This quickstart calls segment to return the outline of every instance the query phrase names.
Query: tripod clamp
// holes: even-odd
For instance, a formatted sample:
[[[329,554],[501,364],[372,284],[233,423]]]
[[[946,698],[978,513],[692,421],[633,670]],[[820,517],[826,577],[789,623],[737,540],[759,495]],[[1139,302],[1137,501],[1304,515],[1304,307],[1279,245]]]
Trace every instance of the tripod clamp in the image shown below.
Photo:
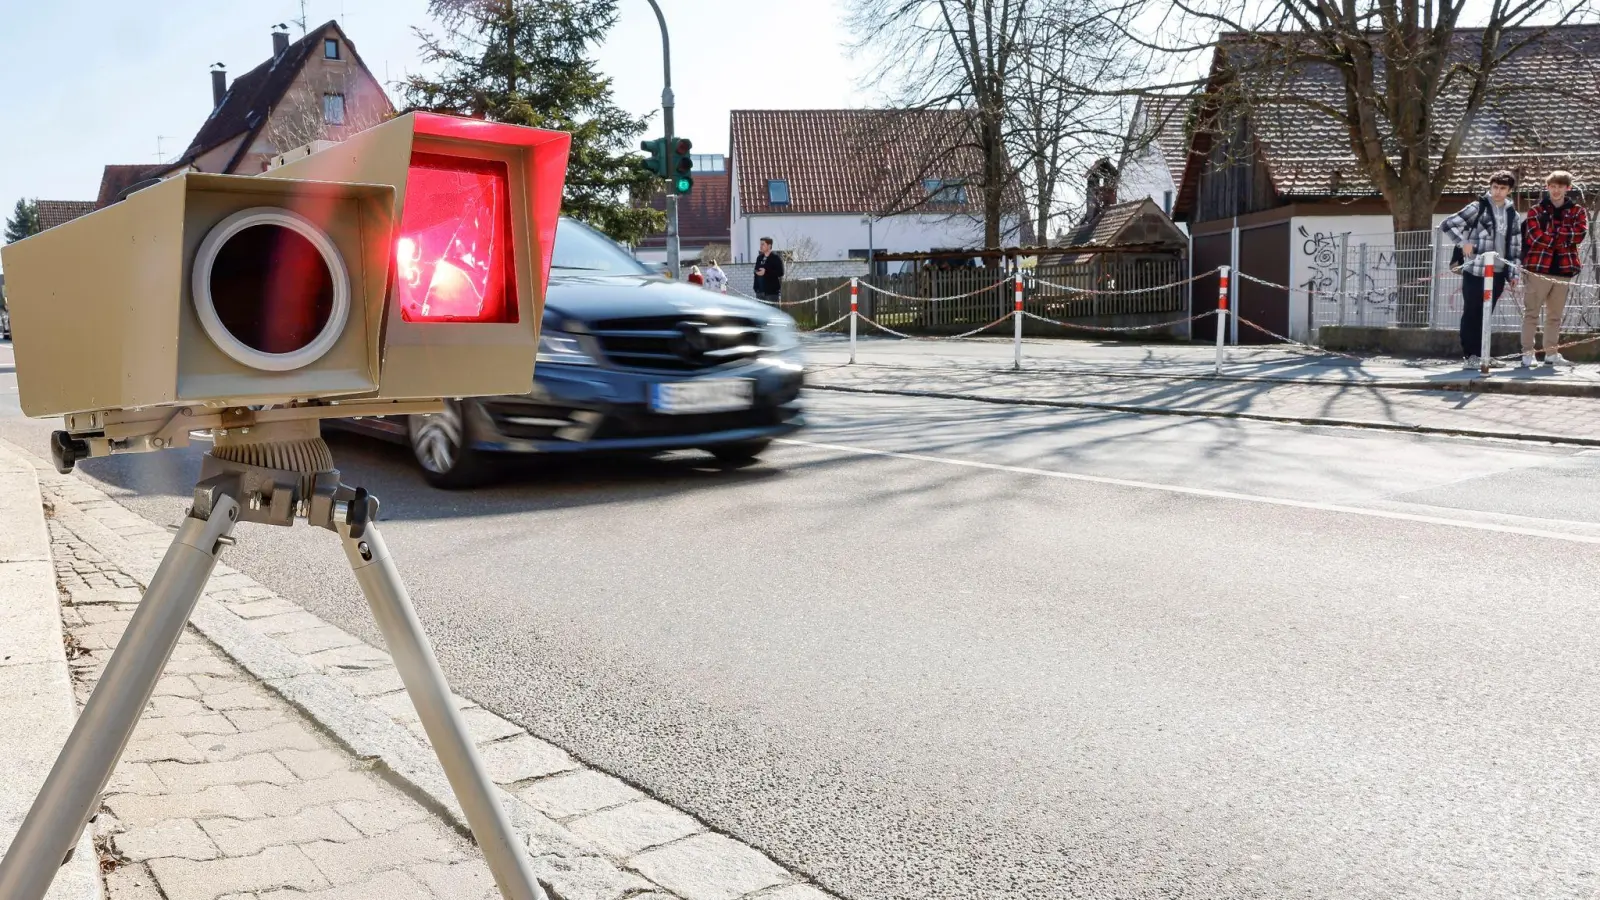
[[[200,480],[195,487],[190,515],[208,520],[220,496],[231,496],[240,507],[240,521],[287,527],[292,526],[296,518],[303,518],[311,525],[338,532],[343,524],[352,538],[362,538],[369,524],[378,519],[379,499],[364,488],[353,488],[342,483],[337,469],[308,475],[290,470],[269,468],[208,456],[204,459]],[[304,493],[307,480],[310,488],[309,495]]]

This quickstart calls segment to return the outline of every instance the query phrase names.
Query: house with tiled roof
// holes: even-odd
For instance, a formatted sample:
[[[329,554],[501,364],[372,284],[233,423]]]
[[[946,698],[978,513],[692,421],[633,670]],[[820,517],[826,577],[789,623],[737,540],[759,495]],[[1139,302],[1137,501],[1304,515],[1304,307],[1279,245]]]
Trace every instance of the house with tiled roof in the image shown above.
[[[680,248],[681,258],[685,263],[701,258],[707,247],[728,247],[730,243],[731,182],[727,157],[721,154],[692,154],[694,185],[689,194],[680,197],[678,203]],[[636,257],[645,262],[661,263],[666,261],[666,238],[664,232],[642,238],[634,248]],[[666,206],[666,193],[662,190],[656,192],[646,203],[652,208],[664,211]],[[731,259],[721,258],[718,263],[728,263]]]
[[[52,228],[65,223],[94,211],[96,204],[92,201],[67,201],[37,200],[37,205],[41,230]]]
[[[981,247],[983,237],[982,154],[970,139],[970,113],[957,110],[734,110],[730,121],[730,235],[735,263],[753,261],[761,237],[773,237],[776,249],[821,259],[866,259],[870,253]],[[1024,220],[1020,198],[1007,204],[1018,211],[1003,222],[1003,241],[1017,244]]]
[[[265,171],[272,157],[320,139],[338,141],[394,116],[394,107],[337,22],[331,20],[292,42],[285,30],[272,31],[272,56],[229,84],[224,70],[211,71],[214,107],[180,158],[162,167],[162,174],[186,170],[214,173],[255,174]],[[110,166],[102,179],[102,194],[117,183],[124,187],[139,180],[132,167]]]
[[[1223,35],[1217,43],[1209,86],[1188,115],[1188,142],[1177,184],[1173,217],[1188,224],[1193,240],[1194,272],[1234,263],[1242,274],[1299,289],[1287,291],[1236,278],[1238,314],[1299,341],[1309,338],[1315,323],[1312,296],[1358,276],[1337,271],[1335,245],[1384,247],[1392,259],[1396,238],[1388,205],[1357,165],[1345,124],[1306,104],[1319,101],[1339,110],[1346,103],[1341,75],[1330,66],[1312,63],[1258,74],[1248,63],[1254,45],[1247,36]],[[1519,175],[1518,204],[1524,209],[1537,198],[1546,172],[1567,169],[1580,184],[1600,185],[1600,120],[1594,109],[1578,108],[1570,95],[1573,79],[1594,71],[1600,60],[1600,25],[1572,25],[1540,39],[1527,29],[1507,29],[1501,43],[1532,41],[1495,69],[1487,100],[1469,126],[1465,142],[1433,217],[1435,224],[1482,193],[1491,174],[1504,168]],[[1446,95],[1435,112],[1446,130],[1465,113],[1462,97]],[[1478,52],[1483,32],[1464,28],[1455,35],[1457,51],[1465,61]],[[1196,286],[1194,311],[1202,314],[1215,306],[1214,289]],[[1421,252],[1430,251],[1431,234],[1401,235]],[[1213,319],[1197,323],[1196,336],[1213,327]],[[1266,340],[1263,336],[1240,332],[1241,342]],[[1444,254],[1432,253],[1437,269]]]
[[[1188,95],[1153,95],[1140,98],[1131,117],[1125,148],[1118,166],[1117,203],[1124,203],[1150,198],[1168,215],[1172,212],[1177,193],[1177,186],[1182,178],[1189,146],[1188,117],[1194,98]]]

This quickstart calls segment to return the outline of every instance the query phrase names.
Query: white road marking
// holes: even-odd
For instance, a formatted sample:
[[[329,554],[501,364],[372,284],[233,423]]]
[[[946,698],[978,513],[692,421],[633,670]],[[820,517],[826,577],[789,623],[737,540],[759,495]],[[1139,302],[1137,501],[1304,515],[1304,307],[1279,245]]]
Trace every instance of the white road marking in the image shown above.
[[[777,439],[779,443],[847,453],[943,464],[969,468],[1180,494],[1217,499],[1264,504],[1317,511],[1346,514],[1491,532],[1513,534],[1588,544],[1600,545],[1600,536],[1565,533],[1510,525],[1349,506],[1313,501],[1306,501],[1201,488],[967,460],[936,456],[792,439]]]

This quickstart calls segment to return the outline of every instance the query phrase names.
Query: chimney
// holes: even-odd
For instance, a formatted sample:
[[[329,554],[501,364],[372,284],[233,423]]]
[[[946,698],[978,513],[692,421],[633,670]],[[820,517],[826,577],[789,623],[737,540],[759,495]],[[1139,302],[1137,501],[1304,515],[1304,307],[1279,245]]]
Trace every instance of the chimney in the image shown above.
[[[227,84],[226,71],[221,68],[222,63],[216,63],[210,71],[213,97],[213,110],[220,106],[227,92]]]
[[[273,58],[275,59],[283,54],[289,48],[289,36],[283,25],[279,25],[272,33],[273,51]]]
[[[1109,159],[1101,159],[1090,168],[1087,179],[1087,203],[1091,216],[1115,204],[1118,190],[1119,173]]]

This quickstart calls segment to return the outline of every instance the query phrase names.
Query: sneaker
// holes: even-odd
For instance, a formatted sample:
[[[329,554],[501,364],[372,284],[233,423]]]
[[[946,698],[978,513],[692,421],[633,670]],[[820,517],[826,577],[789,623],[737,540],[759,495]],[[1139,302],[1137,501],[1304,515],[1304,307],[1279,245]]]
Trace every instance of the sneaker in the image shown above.
[[[1536,364],[1535,354],[1526,352],[1521,354],[1520,366],[1523,368],[1533,368]]]
[[[1479,356],[1473,355],[1465,358],[1463,365],[1463,370],[1475,370],[1481,368],[1481,360]]]
[[[1572,364],[1561,354],[1558,352],[1547,354],[1545,360],[1545,365],[1550,366],[1567,366]]]

